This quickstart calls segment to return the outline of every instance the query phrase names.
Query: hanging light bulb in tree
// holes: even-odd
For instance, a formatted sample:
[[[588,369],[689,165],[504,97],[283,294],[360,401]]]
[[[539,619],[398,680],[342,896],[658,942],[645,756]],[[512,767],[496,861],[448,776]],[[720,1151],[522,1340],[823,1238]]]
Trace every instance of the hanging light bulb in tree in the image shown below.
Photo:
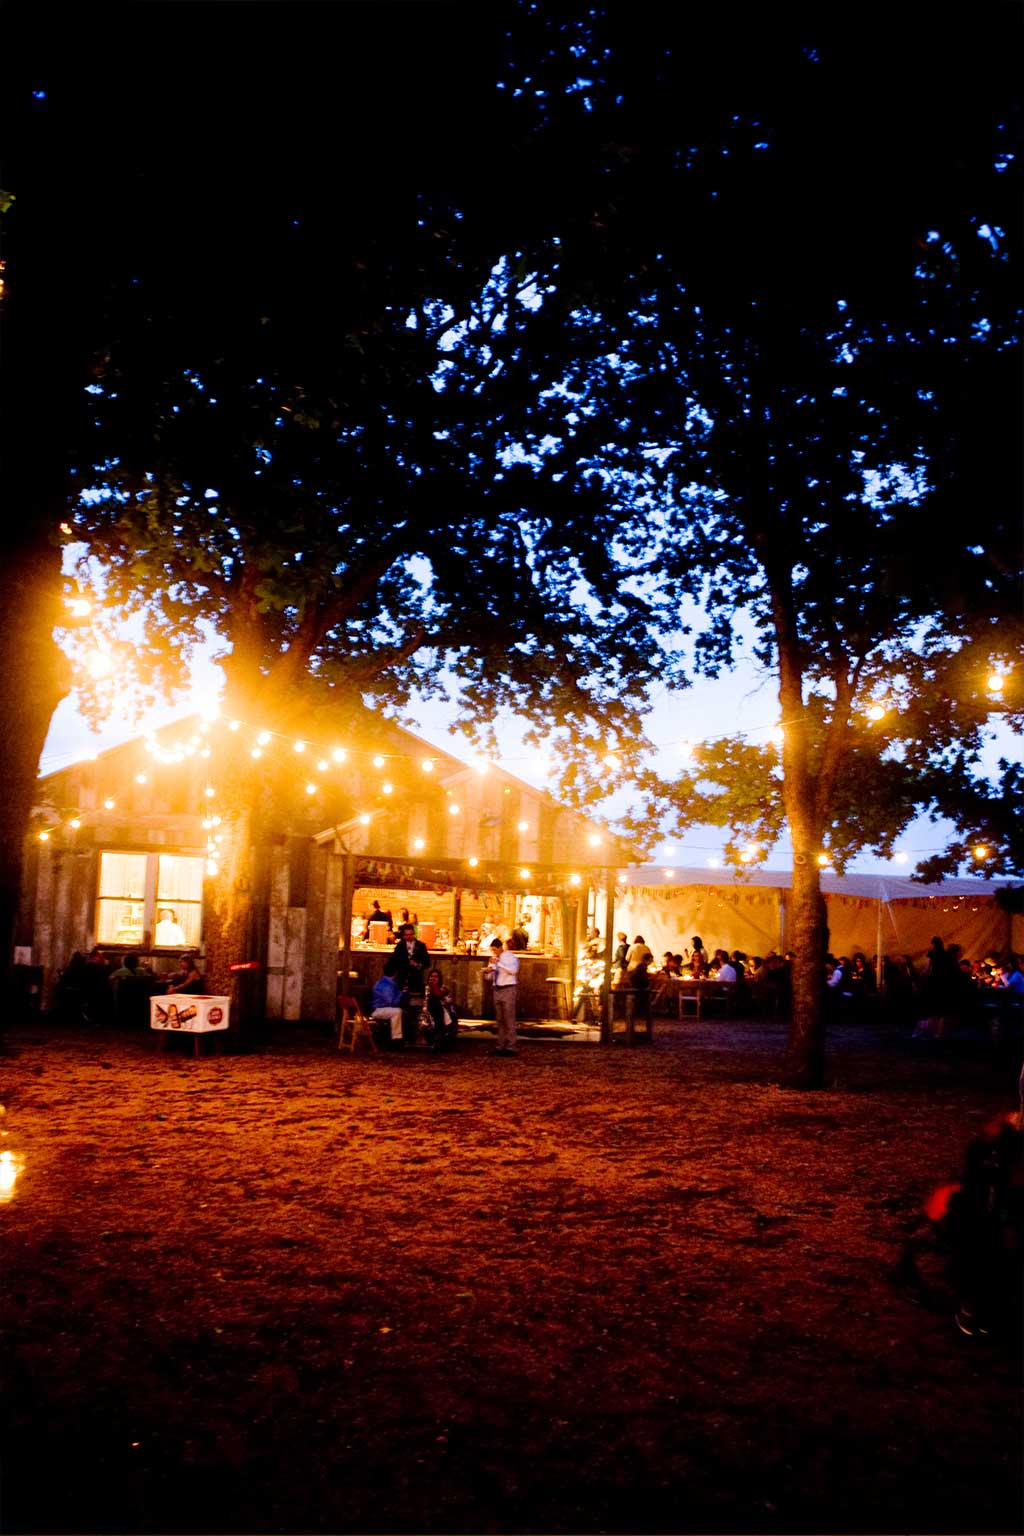
[[[1003,692],[1006,682],[1005,676],[999,672],[995,671],[988,677],[986,686],[989,692],[994,695],[999,695]]]
[[[867,717],[872,723],[876,723],[884,719],[887,713],[885,706],[875,701],[867,710]]]

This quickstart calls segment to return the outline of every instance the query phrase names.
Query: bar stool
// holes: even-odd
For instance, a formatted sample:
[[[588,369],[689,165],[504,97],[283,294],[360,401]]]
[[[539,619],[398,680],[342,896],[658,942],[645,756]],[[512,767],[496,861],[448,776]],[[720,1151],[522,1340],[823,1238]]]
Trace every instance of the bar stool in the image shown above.
[[[570,984],[568,978],[562,977],[550,976],[545,978],[547,990],[546,1018],[562,1021],[570,1021],[571,1014]]]

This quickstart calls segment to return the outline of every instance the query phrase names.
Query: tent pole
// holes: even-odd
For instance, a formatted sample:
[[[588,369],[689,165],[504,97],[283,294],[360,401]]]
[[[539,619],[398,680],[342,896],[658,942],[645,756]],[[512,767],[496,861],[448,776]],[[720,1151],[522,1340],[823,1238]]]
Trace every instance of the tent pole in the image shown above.
[[[882,911],[883,899],[880,893],[876,901],[876,983],[878,994],[882,994],[883,986],[882,938],[883,934]]]
[[[611,1044],[613,1032],[613,1011],[614,1001],[611,984],[613,949],[614,910],[615,888],[612,870],[608,869],[604,871],[606,887],[605,894],[605,937],[602,1020],[601,1029],[601,1044]]]

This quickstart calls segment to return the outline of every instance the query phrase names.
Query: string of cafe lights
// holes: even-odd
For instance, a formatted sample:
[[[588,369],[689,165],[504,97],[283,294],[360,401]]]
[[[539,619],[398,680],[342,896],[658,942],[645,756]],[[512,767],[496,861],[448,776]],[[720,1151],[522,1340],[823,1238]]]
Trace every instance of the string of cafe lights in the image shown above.
[[[233,716],[226,721],[227,730],[252,732],[251,758],[257,762],[271,744],[290,743],[295,755],[316,758],[316,771],[322,775],[352,758],[367,758],[378,771],[390,764],[417,761],[424,775],[433,774],[437,760],[430,756],[329,745],[262,727]],[[199,729],[184,747],[162,748],[153,732],[146,738],[146,750],[161,764],[179,763],[194,755],[209,759],[213,751],[206,739],[212,724],[221,718],[219,709],[205,710]],[[676,739],[648,744],[655,751],[673,747],[684,761],[693,761],[700,747],[737,736],[746,741],[767,731],[773,743],[782,747],[788,720],[769,725],[759,725],[742,732],[710,733],[698,741]],[[483,774],[503,763],[532,762],[545,776],[551,769],[551,756],[541,751],[521,757],[510,755],[496,761],[484,756],[473,756],[466,765]],[[623,769],[625,760],[643,749],[609,739],[600,760],[611,772]],[[986,687],[995,700],[1002,698],[1009,672],[1005,667],[988,673]],[[864,711],[869,726],[881,723],[891,711],[888,702],[875,698]],[[66,600],[74,618],[87,618],[92,611],[89,600],[81,596]],[[208,873],[217,873],[217,845],[223,835],[215,833],[207,842]],[[739,855],[741,864],[754,864],[763,856],[758,844],[748,844]],[[972,849],[976,860],[983,863],[992,851],[981,842]],[[311,774],[305,785],[307,795],[315,797],[322,785]],[[380,792],[387,797],[394,792],[394,786],[387,778],[380,783]],[[204,817],[204,830],[222,824],[219,816]],[[824,850],[816,856],[820,867],[827,868],[832,861]],[[711,856],[707,861],[710,868],[720,868],[722,860]],[[203,794],[211,800],[216,792],[208,781]],[[424,839],[414,839],[414,852],[423,852]],[[362,812],[358,820],[368,826],[372,813]],[[76,817],[65,824],[75,831],[82,821]],[[907,863],[907,854],[897,852],[894,862]],[[108,798],[103,805],[107,811],[114,809],[116,801]],[[144,772],[134,776],[140,785],[148,780]],[[45,829],[37,835],[45,843],[50,834]],[[591,846],[599,846],[601,839],[591,834]],[[451,804],[449,813],[460,814],[458,804]],[[528,830],[528,823],[520,823],[519,831]],[[480,861],[471,858],[470,868]],[[675,872],[666,871],[665,879]]]
[[[286,733],[253,727],[234,717],[226,721],[227,729],[235,733],[245,727],[252,733],[250,755],[257,762],[274,743],[289,744],[297,758],[319,753],[314,767],[322,774],[347,762],[351,756],[367,758],[377,769],[385,767],[388,761],[412,761],[412,754],[386,753],[337,746],[330,748],[305,738],[294,738]],[[162,745],[156,731],[144,738],[144,749],[158,766],[176,765],[196,757],[208,761],[214,753],[209,739],[212,727],[220,718],[219,712],[208,711],[187,742],[170,747]],[[206,873],[212,877],[219,873],[219,856],[224,834],[218,831],[224,820],[214,809],[217,789],[207,776],[201,793],[205,814],[200,825],[207,834],[206,851]],[[306,777],[305,791],[312,799],[327,785],[311,776]],[[428,776],[435,771],[437,760],[428,756],[418,758],[422,772]],[[355,819],[365,827],[385,808],[363,811]],[[73,833],[82,826],[82,816],[77,813],[62,824]],[[134,775],[134,783],[143,787],[150,782],[150,774],[143,768]],[[389,797],[395,793],[395,784],[383,779],[378,792]],[[478,759],[475,765],[482,774],[498,765],[488,759]],[[424,854],[425,838],[413,838],[411,853]],[[117,808],[116,796],[106,797],[102,808],[109,813]],[[36,834],[39,842],[49,842],[53,828],[44,828]],[[467,868],[475,871],[482,861],[473,854],[466,859]],[[596,833],[589,834],[589,845],[597,849],[604,840]],[[461,806],[453,800],[448,807],[449,815],[461,815]],[[524,866],[519,872],[521,881],[529,882],[533,872]],[[569,877],[570,885],[582,886],[582,876],[573,872]],[[517,824],[520,832],[530,831],[530,821],[522,820]],[[91,753],[77,761],[94,761],[97,754]]]
[[[371,752],[339,747],[327,748],[322,744],[249,725],[253,743],[250,754],[255,761],[262,759],[265,749],[277,742],[289,744],[297,757],[319,753],[315,767],[321,774],[345,763],[352,756],[369,758],[375,768],[383,768],[388,761],[413,761],[412,754]],[[145,749],[159,765],[176,765],[196,756],[206,761],[213,757],[208,735],[218,717],[209,712],[186,743],[169,748],[160,744],[154,732],[146,738]],[[207,874],[214,876],[219,872],[218,859],[223,836],[218,830],[224,820],[211,807],[217,791],[208,778],[203,788],[204,810],[202,829],[207,832],[206,857]],[[678,852],[710,853],[711,844],[666,844],[661,852],[664,859],[673,859]],[[746,844],[739,856],[741,865],[757,864],[763,851],[757,843]],[[983,862],[992,854],[987,845],[978,842],[971,851],[978,862]],[[304,786],[311,799],[319,792],[322,783],[310,777]],[[419,757],[421,769],[426,775],[434,772],[436,759]],[[75,814],[63,824],[74,833],[82,826],[82,816]],[[723,867],[723,859],[713,853],[706,861],[711,871]],[[369,826],[376,811],[362,811],[357,818],[361,825]],[[474,766],[483,773],[495,765],[490,759],[478,759]],[[384,779],[379,791],[387,797],[394,793],[395,785]],[[228,729],[237,733],[247,722],[231,719],[226,722]],[[816,860],[824,870],[831,865],[830,855],[823,851]],[[136,784],[143,786],[149,782],[149,775],[142,770],[133,777]],[[424,853],[425,839],[413,839],[412,853]],[[117,807],[116,797],[107,797],[102,806],[108,813]],[[675,867],[663,868],[663,878],[669,882],[676,874]],[[51,829],[42,829],[36,836],[44,843],[50,840]],[[899,850],[893,861],[905,865],[910,856]],[[454,799],[448,808],[450,814],[458,816],[462,809]],[[479,858],[471,855],[466,862],[471,870],[479,866]],[[595,833],[589,837],[591,847],[599,847],[602,839]],[[529,831],[529,821],[518,822],[519,832]],[[520,878],[529,880],[531,872],[522,868]],[[570,883],[581,884],[581,876],[573,875]],[[940,845],[918,853],[939,852]]]

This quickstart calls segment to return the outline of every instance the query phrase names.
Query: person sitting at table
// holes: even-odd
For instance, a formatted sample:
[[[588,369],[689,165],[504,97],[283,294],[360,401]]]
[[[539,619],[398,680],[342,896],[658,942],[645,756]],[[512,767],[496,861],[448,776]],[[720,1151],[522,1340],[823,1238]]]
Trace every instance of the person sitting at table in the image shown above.
[[[672,952],[666,951],[663,956],[663,961],[660,971],[661,977],[677,977],[682,975],[681,958],[672,954]]]
[[[715,977],[718,981],[728,983],[736,983],[738,978],[736,969],[729,957],[727,952],[723,950],[718,950],[715,955],[719,962]]]
[[[689,963],[692,976],[696,979],[700,979],[708,973],[708,958],[700,936],[694,936],[691,941],[692,949]]]
[[[166,986],[166,992],[170,994],[183,993],[193,995],[202,995],[205,987],[204,980],[199,970],[195,956],[186,953],[181,956],[178,969],[170,977]]]
[[[457,1034],[458,1020],[453,998],[443,981],[442,973],[437,969],[432,969],[427,975],[425,999],[427,1011],[432,1022],[426,1037],[431,1050],[439,1050],[453,1045]]]
[[[397,963],[393,956],[385,966],[382,976],[373,987],[371,997],[371,1022],[388,1025],[391,1044],[401,1045],[403,1041],[403,989],[397,978]]]

